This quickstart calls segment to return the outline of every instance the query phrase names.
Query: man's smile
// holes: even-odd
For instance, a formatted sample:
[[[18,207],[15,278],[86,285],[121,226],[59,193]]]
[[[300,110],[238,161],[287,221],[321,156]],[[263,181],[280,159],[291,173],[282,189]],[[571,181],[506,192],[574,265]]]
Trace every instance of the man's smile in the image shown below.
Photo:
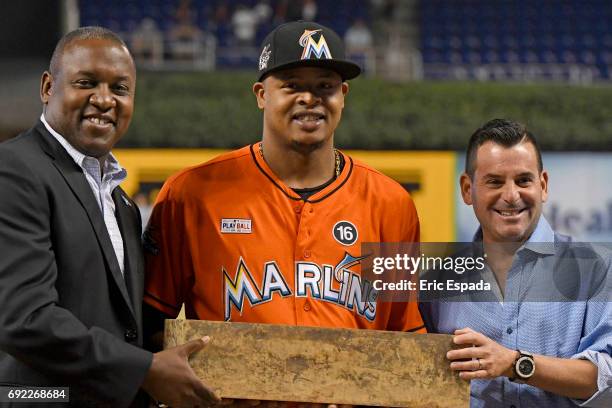
[[[111,128],[115,126],[115,121],[111,115],[105,114],[93,113],[95,114],[87,114],[83,115],[83,121],[86,125],[102,130],[106,130]]]
[[[305,110],[296,113],[292,115],[292,121],[298,124],[298,126],[304,130],[309,131],[314,131],[322,124],[326,117],[323,113],[316,111]]]
[[[526,208],[518,209],[512,209],[502,210],[494,209],[495,212],[501,216],[505,218],[509,218],[516,217],[523,213],[528,208],[524,207]]]

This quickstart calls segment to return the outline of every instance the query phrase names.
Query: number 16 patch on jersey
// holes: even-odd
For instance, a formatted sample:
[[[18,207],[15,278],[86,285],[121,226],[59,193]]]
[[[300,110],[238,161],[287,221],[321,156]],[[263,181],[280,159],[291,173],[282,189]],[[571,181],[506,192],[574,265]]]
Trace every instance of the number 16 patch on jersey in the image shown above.
[[[333,234],[335,240],[341,244],[346,246],[350,246],[356,242],[358,238],[358,231],[354,224],[348,221],[343,220],[338,222],[334,225],[332,234]]]

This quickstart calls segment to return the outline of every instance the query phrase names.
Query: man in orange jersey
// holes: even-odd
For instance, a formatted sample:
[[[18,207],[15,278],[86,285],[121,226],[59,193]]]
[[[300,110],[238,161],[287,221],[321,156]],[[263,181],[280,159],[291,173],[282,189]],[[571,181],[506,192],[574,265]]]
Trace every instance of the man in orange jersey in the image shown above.
[[[312,22],[292,22],[277,27],[262,43],[258,81],[252,86],[259,107],[263,112],[263,137],[261,141],[176,174],[165,183],[154,207],[144,244],[148,251],[145,301],[150,315],[152,309],[170,318],[176,317],[184,303],[187,318],[194,319],[425,332],[416,302],[377,302],[373,300],[371,283],[360,276],[361,242],[415,242],[419,240],[419,223],[414,205],[409,195],[399,184],[368,166],[358,162],[334,148],[333,137],[340,120],[349,86],[346,81],[360,75],[359,66],[343,59],[344,49],[340,38],[330,29]]]

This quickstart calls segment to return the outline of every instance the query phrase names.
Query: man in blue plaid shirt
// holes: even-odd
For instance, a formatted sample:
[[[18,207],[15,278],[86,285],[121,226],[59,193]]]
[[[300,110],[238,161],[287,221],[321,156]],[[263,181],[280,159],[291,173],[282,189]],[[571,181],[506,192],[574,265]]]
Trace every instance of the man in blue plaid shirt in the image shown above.
[[[466,157],[466,169],[460,180],[462,198],[467,205],[472,205],[480,226],[474,240],[486,254],[487,266],[482,273],[492,284],[498,301],[441,301],[421,303],[421,309],[428,331],[454,334],[453,342],[466,348],[449,351],[450,368],[458,373],[462,379],[471,381],[471,407],[612,407],[612,351],[611,250],[587,244],[572,243],[571,238],[554,232],[542,214],[542,206],[548,195],[548,174],[543,168],[540,150],[534,137],[523,124],[496,118],[485,124],[472,135]]]

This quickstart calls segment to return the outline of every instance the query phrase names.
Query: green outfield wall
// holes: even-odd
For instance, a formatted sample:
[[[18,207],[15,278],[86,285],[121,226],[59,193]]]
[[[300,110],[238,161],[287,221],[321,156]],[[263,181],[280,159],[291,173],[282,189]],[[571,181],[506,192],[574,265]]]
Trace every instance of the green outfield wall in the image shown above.
[[[433,82],[395,83],[381,80],[361,78],[351,81],[342,123],[336,134],[336,143],[344,149],[377,149],[463,150],[472,131],[485,121],[495,117],[505,117],[525,122],[536,135],[545,150],[612,150],[612,86],[573,86],[558,84],[510,84],[467,82]],[[159,73],[145,72],[139,74],[135,115],[129,133],[122,143],[122,147],[150,147],[233,148],[259,140],[262,120],[251,89],[255,74],[245,73]]]

